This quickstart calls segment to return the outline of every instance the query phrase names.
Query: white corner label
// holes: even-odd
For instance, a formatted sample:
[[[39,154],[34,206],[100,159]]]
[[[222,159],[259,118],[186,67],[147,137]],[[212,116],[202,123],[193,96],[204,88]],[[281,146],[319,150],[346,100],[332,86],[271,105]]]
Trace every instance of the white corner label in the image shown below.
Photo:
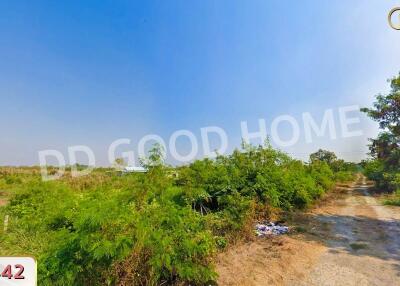
[[[37,268],[35,259],[30,257],[0,257],[0,286],[36,286],[37,278]]]

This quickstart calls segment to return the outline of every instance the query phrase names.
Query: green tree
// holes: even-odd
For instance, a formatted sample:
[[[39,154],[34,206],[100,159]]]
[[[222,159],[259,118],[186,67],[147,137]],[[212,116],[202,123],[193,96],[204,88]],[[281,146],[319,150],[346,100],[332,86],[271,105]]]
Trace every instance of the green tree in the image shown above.
[[[310,156],[310,160],[311,162],[318,161],[326,162],[328,165],[332,165],[337,159],[337,157],[335,153],[330,151],[320,149],[316,152],[311,154]]]
[[[389,93],[385,95],[381,94],[377,95],[372,108],[362,108],[361,111],[366,113],[369,117],[378,122],[381,130],[382,130],[376,139],[370,139],[370,154],[373,159],[381,163],[369,162],[372,166],[367,166],[368,173],[373,174],[373,178],[381,178],[378,182],[381,186],[389,187],[397,185],[394,183],[400,170],[400,73],[398,76],[391,79],[390,82],[391,89]]]

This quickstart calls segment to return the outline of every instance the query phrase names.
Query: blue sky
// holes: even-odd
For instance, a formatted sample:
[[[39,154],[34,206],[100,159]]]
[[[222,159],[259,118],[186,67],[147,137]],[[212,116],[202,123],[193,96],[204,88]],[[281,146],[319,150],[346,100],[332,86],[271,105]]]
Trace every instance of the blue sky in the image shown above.
[[[107,165],[107,149],[110,143],[119,138],[128,138],[132,140],[130,148],[134,150],[139,139],[147,134],[158,134],[167,141],[172,132],[185,128],[199,136],[201,127],[218,125],[228,132],[230,150],[241,143],[240,122],[245,121],[256,130],[259,117],[269,121],[283,113],[300,119],[303,112],[310,112],[318,119],[324,109],[356,104],[362,106],[371,105],[374,94],[387,91],[388,86],[386,80],[400,72],[400,32],[388,27],[387,16],[390,9],[400,5],[399,1],[357,1],[61,1],[0,1],[0,131],[0,165],[27,165],[38,164],[38,150],[55,149],[66,155],[68,145],[87,145],[95,151],[97,165]],[[286,151],[300,158],[320,147],[334,150],[342,157],[351,160],[358,160],[364,156],[368,137],[377,135],[376,125],[362,116],[363,136],[355,138],[319,138],[309,145],[301,139],[299,143]],[[187,148],[186,142],[181,142],[183,153]]]

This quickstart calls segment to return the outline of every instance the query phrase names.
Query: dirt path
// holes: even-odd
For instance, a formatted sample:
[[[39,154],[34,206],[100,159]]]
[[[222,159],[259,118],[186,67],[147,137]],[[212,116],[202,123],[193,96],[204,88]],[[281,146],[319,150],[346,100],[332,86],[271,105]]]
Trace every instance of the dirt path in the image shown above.
[[[270,239],[258,239],[254,242],[241,245],[221,255],[216,269],[220,273],[219,285],[293,285],[306,286],[335,285],[339,286],[356,285],[400,285],[400,208],[379,205],[378,200],[370,193],[364,177],[360,177],[359,181],[351,186],[342,197],[308,214],[301,224],[306,230],[306,234]]]

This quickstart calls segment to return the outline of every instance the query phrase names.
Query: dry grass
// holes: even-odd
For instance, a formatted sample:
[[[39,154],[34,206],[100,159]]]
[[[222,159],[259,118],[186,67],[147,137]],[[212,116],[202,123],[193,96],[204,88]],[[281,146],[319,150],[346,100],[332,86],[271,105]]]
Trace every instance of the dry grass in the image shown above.
[[[217,271],[219,275],[218,281],[218,285],[285,285],[287,282],[301,278],[308,269],[311,269],[316,262],[319,255],[324,250],[323,246],[315,242],[306,242],[298,237],[277,237],[270,239],[257,239],[257,241],[240,244],[235,247],[219,255],[217,261]]]

